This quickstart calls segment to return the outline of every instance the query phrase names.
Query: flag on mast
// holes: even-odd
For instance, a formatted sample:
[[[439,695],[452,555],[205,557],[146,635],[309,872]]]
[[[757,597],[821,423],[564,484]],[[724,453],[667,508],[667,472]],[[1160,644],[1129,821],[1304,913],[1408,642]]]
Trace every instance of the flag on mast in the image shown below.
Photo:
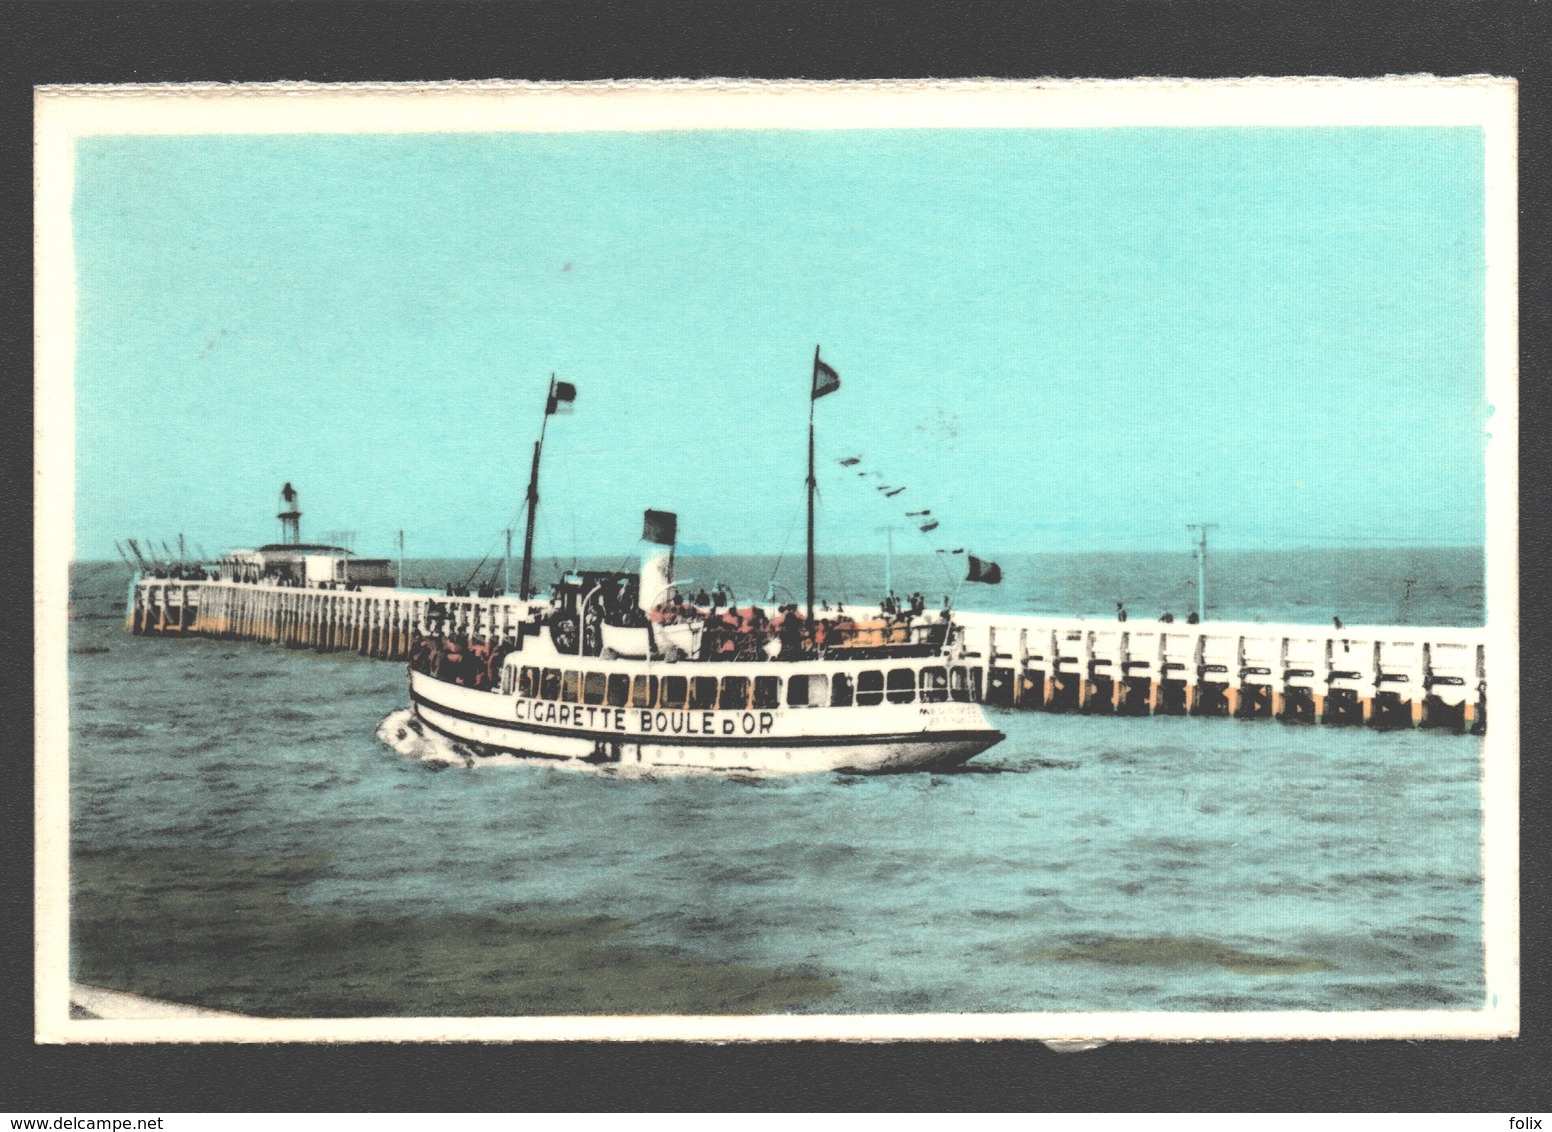
[[[999,584],[1002,576],[1000,566],[995,562],[981,559],[973,555],[969,555],[967,582],[977,582],[987,584]]]
[[[573,411],[576,392],[574,384],[566,382],[556,382],[548,399],[546,410],[546,416],[558,413],[569,413]]]
[[[837,372],[825,362],[820,359],[816,350],[814,365],[812,393],[811,399],[815,400],[838,389],[840,385],[840,380]]]

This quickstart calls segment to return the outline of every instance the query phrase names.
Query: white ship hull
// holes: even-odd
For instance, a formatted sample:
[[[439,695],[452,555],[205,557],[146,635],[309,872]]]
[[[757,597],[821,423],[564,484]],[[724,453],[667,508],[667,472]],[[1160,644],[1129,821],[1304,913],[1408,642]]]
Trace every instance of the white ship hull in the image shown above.
[[[433,729],[455,739],[506,752],[552,758],[718,771],[776,774],[836,771],[879,773],[950,768],[963,763],[1002,740],[1003,734],[988,724],[979,705],[971,703],[885,704],[863,708],[793,707],[741,710],[652,709],[557,702],[460,687],[411,671],[410,694],[415,715]]]

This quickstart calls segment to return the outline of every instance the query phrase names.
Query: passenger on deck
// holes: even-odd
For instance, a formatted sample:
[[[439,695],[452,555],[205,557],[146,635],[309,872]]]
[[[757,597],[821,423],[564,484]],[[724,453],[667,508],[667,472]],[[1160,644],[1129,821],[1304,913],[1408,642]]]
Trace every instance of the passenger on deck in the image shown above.
[[[729,657],[736,652],[741,623],[735,609],[729,608],[720,617],[721,632],[718,644],[717,655],[723,657]]]
[[[470,686],[482,690],[489,687],[489,646],[482,642],[478,642],[471,645],[469,651],[469,670],[467,674]]]
[[[715,656],[720,645],[723,632],[723,627],[721,619],[714,610],[707,610],[702,621],[701,648],[701,659],[709,659]]]
[[[471,673],[470,659],[465,640],[460,636],[449,641],[443,659],[443,671],[442,678],[463,686],[469,686]]]
[[[758,606],[753,605],[740,612],[738,616],[739,624],[739,632],[743,634],[750,634],[756,632],[760,626],[756,618],[759,613]]]
[[[781,651],[778,658],[785,660],[796,660],[803,656],[805,648],[806,623],[794,604],[784,607],[787,611],[782,619],[778,635],[781,642]]]
[[[505,658],[513,651],[505,641],[490,650],[487,660],[485,679],[485,686],[491,690],[501,690],[501,675]]]

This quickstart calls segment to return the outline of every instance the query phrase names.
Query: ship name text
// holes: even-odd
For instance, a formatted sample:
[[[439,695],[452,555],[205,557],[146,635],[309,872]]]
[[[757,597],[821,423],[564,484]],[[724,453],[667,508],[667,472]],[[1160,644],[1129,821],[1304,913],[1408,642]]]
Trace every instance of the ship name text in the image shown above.
[[[646,710],[543,701],[519,697],[515,700],[514,715],[516,721],[586,730],[633,734],[724,736],[749,736],[770,734],[775,720],[774,713],[767,711],[726,711]]]

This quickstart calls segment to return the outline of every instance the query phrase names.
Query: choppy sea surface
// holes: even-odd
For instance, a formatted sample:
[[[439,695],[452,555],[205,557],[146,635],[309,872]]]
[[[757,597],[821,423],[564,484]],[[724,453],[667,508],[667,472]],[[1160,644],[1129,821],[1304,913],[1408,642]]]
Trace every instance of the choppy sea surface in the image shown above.
[[[1377,732],[1214,719],[1126,719],[992,712],[1008,739],[957,773],[869,777],[626,776],[515,759],[465,761],[431,744],[398,741],[406,690],[401,665],[248,643],[132,637],[122,622],[129,575],[121,565],[83,564],[73,569],[70,660],[73,970],[81,981],[259,1014],[742,1012],[914,1012],[1475,1009],[1483,1005],[1478,738],[1433,732]],[[1274,620],[1480,624],[1483,613],[1479,551],[1260,554],[1213,585],[1215,616]],[[1159,555],[1050,560],[1038,580],[974,596],[984,607],[1102,615],[1117,601],[1184,611],[1192,590],[1159,573]],[[731,582],[740,597],[763,596],[770,562],[706,559],[695,576]],[[935,563],[896,564],[896,588],[925,588]],[[425,562],[409,573],[445,582],[475,565]]]

